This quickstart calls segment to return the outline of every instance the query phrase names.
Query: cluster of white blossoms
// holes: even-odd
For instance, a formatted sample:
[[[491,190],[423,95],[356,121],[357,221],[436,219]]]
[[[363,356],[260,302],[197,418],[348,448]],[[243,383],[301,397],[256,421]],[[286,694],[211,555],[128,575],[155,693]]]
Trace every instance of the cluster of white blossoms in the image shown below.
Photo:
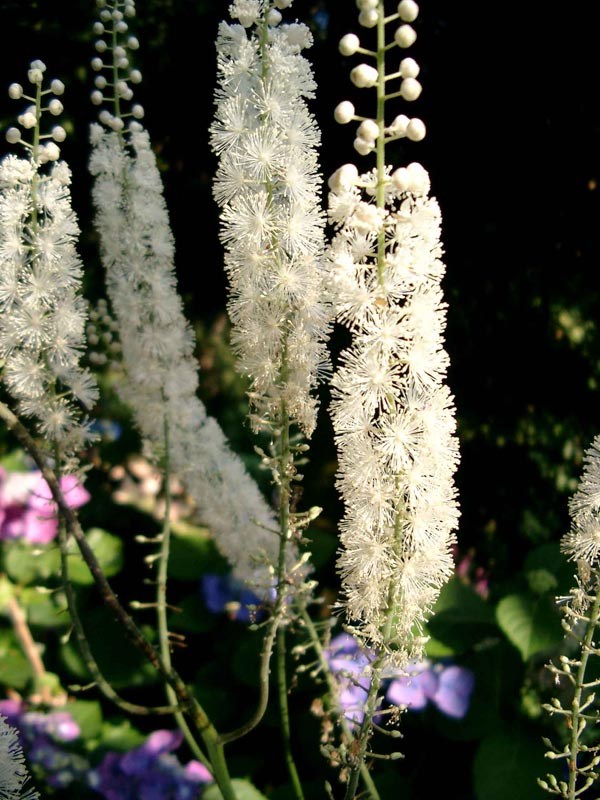
[[[147,131],[133,118],[127,129],[113,122],[129,115],[116,106],[108,118],[102,111],[100,118],[106,127],[94,124],[91,135],[93,150],[89,169],[95,177],[93,193],[109,298],[119,327],[126,378],[119,390],[134,412],[137,425],[154,452],[163,453],[167,441],[169,461],[196,502],[202,520],[212,529],[217,545],[230,562],[236,576],[260,590],[272,586],[272,565],[277,561],[278,543],[273,515],[240,458],[232,452],[218,423],[208,416],[196,393],[198,384],[193,335],[185,319],[174,272],[174,244],[163,194],[162,183]],[[113,25],[103,17],[104,30],[111,38],[121,19],[121,6],[134,7],[130,0],[126,3],[102,4],[103,11],[112,12]],[[116,60],[121,59],[118,41],[112,51]],[[118,76],[117,85],[126,80]],[[119,97],[125,99],[122,88]]]
[[[25,788],[29,780],[29,776],[17,730],[8,725],[4,717],[0,714],[0,797],[4,800],[39,800],[39,794],[32,788]]]
[[[418,162],[393,171],[385,165],[385,143],[397,137],[399,128],[413,141],[423,137],[423,123],[405,118],[387,128],[381,112],[375,120],[361,121],[355,146],[358,152],[377,150],[378,168],[361,174],[353,163],[342,167],[330,178],[329,216],[338,229],[328,254],[334,282],[337,318],[351,330],[352,340],[333,378],[332,414],[339,455],[338,485],[347,509],[341,525],[342,548],[337,565],[342,575],[345,610],[357,633],[378,648],[395,650],[399,661],[418,650],[421,643],[418,633],[453,565],[450,551],[459,515],[453,479],[458,460],[453,399],[444,382],[449,361],[443,345],[446,307],[440,286],[445,269],[441,256],[439,206],[429,195],[429,177]],[[395,19],[413,21],[419,10],[413,0],[402,0],[396,14],[384,18],[383,2],[359,1],[362,22],[380,25],[380,43],[385,25]],[[382,58],[371,85],[377,86],[380,112],[385,101],[403,92],[387,93],[386,81],[399,76],[384,74]],[[408,42],[397,33],[394,40],[403,47]],[[342,52],[348,51],[348,35],[342,39]]]
[[[0,165],[0,357],[3,361],[3,381],[17,402],[19,413],[34,420],[38,433],[60,449],[64,470],[74,469],[76,452],[91,438],[85,414],[96,403],[97,389],[93,377],[79,362],[85,343],[86,304],[81,295],[82,266],[76,251],[79,230],[70,197],[71,174],[67,165],[60,161],[59,145],[67,134],[58,124],[46,135],[40,129],[43,114],[58,115],[64,107],[56,95],[62,95],[65,86],[55,79],[48,89],[42,89],[46,66],[37,59],[30,66],[28,77],[33,89],[30,97],[19,83],[10,84],[9,95],[14,99],[24,99],[32,103],[18,118],[19,128],[9,128],[5,136],[10,143],[20,143],[28,153],[24,158],[9,154]],[[51,162],[49,170],[43,166]]]
[[[598,568],[600,555],[600,434],[594,440],[586,452],[584,458],[584,471],[578,489],[570,501],[569,507],[572,523],[570,531],[563,537],[562,548],[570,559],[585,563],[589,567]]]
[[[252,424],[254,429],[275,428],[282,423],[282,412],[308,436],[315,428],[317,402],[313,392],[318,381],[329,373],[329,360],[325,343],[329,333],[330,311],[323,267],[324,219],[319,205],[321,188],[316,150],[321,136],[305,102],[314,94],[315,86],[311,68],[301,51],[312,43],[311,33],[303,23],[282,24],[280,10],[289,6],[292,0],[237,0],[230,7],[230,14],[242,24],[221,23],[217,43],[219,81],[216,96],[216,117],[211,129],[211,143],[220,160],[214,186],[215,199],[222,207],[221,237],[226,249],[225,262],[230,287],[229,310],[233,326],[232,339],[240,371],[251,379]]]

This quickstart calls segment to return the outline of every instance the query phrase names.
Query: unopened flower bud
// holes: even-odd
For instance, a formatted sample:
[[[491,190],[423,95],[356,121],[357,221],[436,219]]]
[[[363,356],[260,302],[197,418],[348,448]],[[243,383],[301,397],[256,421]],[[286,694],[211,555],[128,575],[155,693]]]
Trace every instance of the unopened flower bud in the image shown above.
[[[53,98],[48,105],[48,109],[52,115],[56,116],[62,113],[64,109],[63,105],[61,101],[55,98]]]
[[[126,81],[124,80],[120,80],[116,83],[115,87],[116,93],[121,97],[126,93],[128,89],[128,85]]]
[[[360,11],[364,11],[376,9],[378,4],[378,0],[356,0],[357,7]]]
[[[65,85],[61,80],[57,79],[53,79],[50,85],[50,89],[52,93],[58,96],[64,94],[65,89]]]
[[[355,54],[360,46],[360,40],[355,34],[349,33],[342,37],[339,43],[339,52],[344,56],[351,56]]]
[[[61,142],[65,141],[67,135],[65,129],[61,126],[54,126],[51,131],[51,135],[55,142]]]
[[[394,171],[391,177],[392,183],[397,192],[404,192],[408,190],[410,183],[410,177],[407,168],[401,167]]]
[[[100,13],[100,19],[105,22],[106,22],[110,21],[112,16],[110,11],[107,9],[103,9]]]
[[[374,120],[368,119],[362,122],[359,127],[357,133],[358,137],[370,141],[375,141],[379,135],[379,128],[377,124]]]
[[[334,119],[340,124],[347,124],[355,117],[355,106],[349,101],[343,101],[337,105],[334,111]]]
[[[143,118],[145,113],[144,110],[143,106],[137,104],[133,106],[132,105],[131,112],[134,118],[139,120]]]
[[[103,64],[102,59],[96,57],[94,58],[93,58],[91,62],[91,66],[94,71],[99,71],[103,68]]]
[[[98,36],[103,34],[105,30],[105,28],[102,22],[98,21],[94,23],[93,28],[93,33]]]
[[[400,92],[401,96],[407,101],[413,101],[418,99],[422,91],[422,86],[415,78],[405,78],[401,83]]]
[[[409,191],[418,196],[425,195],[429,192],[430,186],[430,179],[428,173],[420,163],[416,162],[412,162],[407,167],[407,171],[409,178]]]
[[[376,85],[378,78],[378,73],[376,69],[368,65],[363,63],[354,68],[351,72],[351,81],[359,88],[370,88]]]
[[[345,164],[332,174],[328,181],[328,185],[331,191],[335,193],[339,193],[342,191],[348,191],[355,185],[359,175],[357,167],[353,164]]]
[[[58,146],[53,142],[49,142],[44,145],[44,149],[47,161],[57,161],[60,157],[60,150]]]
[[[413,117],[408,124],[406,132],[407,137],[412,141],[417,142],[423,140],[426,134],[426,127],[422,120]]]
[[[368,28],[374,28],[378,21],[378,11],[375,9],[370,9],[372,10],[361,11],[358,18],[358,21],[361,26]]]
[[[43,74],[41,70],[36,68],[32,68],[28,70],[28,80],[33,84],[41,84],[43,79]]]
[[[11,144],[15,144],[21,140],[21,133],[18,129],[14,127],[10,127],[5,134],[6,140]]]
[[[416,78],[419,74],[420,68],[417,62],[411,57],[403,58],[400,63],[399,70],[401,74],[402,78]]]
[[[124,127],[124,123],[122,119],[118,117],[112,117],[109,123],[109,127],[114,131],[121,131]]]
[[[94,43],[95,48],[98,53],[103,53],[107,51],[108,46],[105,40],[101,39],[99,39]]]
[[[109,127],[112,120],[112,116],[107,109],[103,109],[99,114],[98,118],[101,122]]]
[[[406,22],[413,22],[417,17],[419,13],[419,5],[413,0],[402,0],[398,5],[397,12],[401,19]]]
[[[102,75],[99,75],[95,77],[94,83],[97,88],[101,90],[107,87],[107,82],[106,78]]]
[[[397,116],[389,127],[388,131],[391,136],[398,137],[406,136],[406,132],[410,119],[405,115],[402,114]]]
[[[121,20],[116,23],[115,28],[116,32],[121,34],[127,32],[128,28],[128,27],[127,23],[123,20]]]
[[[129,61],[126,57],[122,57],[116,60],[116,64],[119,69],[127,69],[129,65]]]
[[[38,59],[34,60],[30,63],[30,68],[33,69],[37,69],[41,71],[42,73],[46,71],[46,64],[42,61]]]
[[[127,44],[128,48],[132,50],[136,50],[139,49],[139,40],[134,36],[130,36],[127,40]]]
[[[282,20],[282,16],[280,12],[276,9],[271,9],[267,15],[267,24],[272,27],[276,27]]]
[[[93,105],[101,105],[103,101],[103,96],[102,92],[98,90],[94,90],[91,94],[90,98]]]
[[[403,24],[395,31],[394,37],[396,44],[400,47],[404,49],[408,48],[413,45],[417,37],[416,31],[409,24]]]
[[[124,100],[129,101],[133,98],[133,92],[132,90],[128,85],[126,89],[121,95]]]
[[[114,54],[115,59],[118,59],[126,56],[126,51],[124,47],[119,45],[119,46],[115,47],[113,52]]]
[[[122,20],[123,18],[123,14],[120,10],[116,9],[112,11],[112,17],[113,21],[118,22]]]
[[[37,122],[37,118],[35,113],[31,111],[28,111],[18,117],[19,123],[26,129],[30,129],[35,127]]]
[[[131,4],[126,4],[124,10],[124,15],[130,18],[135,16],[135,7],[133,3],[129,3]]]
[[[137,84],[141,83],[142,79],[142,74],[139,70],[135,69],[133,70],[132,70],[129,76],[129,79],[132,83]]]
[[[360,137],[354,139],[353,145],[356,151],[361,155],[365,156],[369,154],[374,148],[374,141],[366,140]]]
[[[8,93],[10,98],[15,99],[20,99],[23,94],[23,86],[17,83],[13,83],[9,86]]]

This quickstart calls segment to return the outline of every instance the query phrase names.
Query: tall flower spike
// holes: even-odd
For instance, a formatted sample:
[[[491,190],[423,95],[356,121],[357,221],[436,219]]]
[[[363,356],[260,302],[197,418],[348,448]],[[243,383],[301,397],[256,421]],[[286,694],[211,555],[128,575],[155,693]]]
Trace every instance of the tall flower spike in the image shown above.
[[[286,416],[309,437],[315,428],[317,403],[314,392],[317,382],[330,371],[326,346],[330,317],[323,266],[323,217],[318,204],[321,190],[316,151],[321,136],[305,102],[316,89],[310,66],[301,51],[311,44],[311,34],[305,24],[281,24],[280,8],[290,6],[290,2],[260,0],[235,0],[229,11],[242,25],[221,24],[217,44],[219,80],[216,115],[211,131],[212,145],[220,160],[213,190],[222,211],[221,237],[226,249],[225,262],[230,288],[229,311],[233,326],[233,344],[239,358],[239,370],[251,379],[252,428],[280,429]]]
[[[26,767],[22,749],[19,742],[17,731],[6,723],[5,718],[0,715],[0,797],[4,800],[39,800],[39,794],[32,788],[25,788],[29,780],[28,772]]]
[[[63,108],[60,99],[65,86],[54,79],[47,90],[43,88],[45,65],[38,60],[31,62],[28,77],[33,89],[29,96],[19,83],[9,86],[9,97],[31,103],[18,117],[19,127],[9,128],[5,136],[10,143],[20,143],[27,151],[25,159],[9,154],[0,165],[0,357],[4,360],[3,379],[23,415],[34,419],[38,432],[60,450],[67,471],[75,466],[74,455],[90,438],[85,414],[96,402],[97,390],[93,376],[78,363],[85,346],[84,335],[87,308],[80,293],[82,269],[75,247],[79,229],[71,206],[69,188],[71,177],[68,166],[60,160],[59,145],[66,137],[64,128],[55,124],[48,133],[42,133],[41,126],[44,114],[59,115]]]
[[[354,146],[360,155],[376,154],[376,168],[361,174],[354,164],[345,164],[330,177],[329,214],[337,230],[328,254],[334,281],[337,319],[352,332],[352,345],[341,354],[341,363],[333,379],[332,415],[339,455],[338,485],[345,503],[338,568],[342,576],[345,611],[356,632],[381,653],[386,652],[401,664],[418,655],[422,644],[421,627],[442,586],[452,572],[451,546],[458,516],[453,476],[458,460],[453,400],[444,383],[449,359],[443,347],[446,305],[439,285],[444,273],[440,240],[440,214],[437,202],[429,196],[429,176],[418,162],[392,171],[386,164],[386,144],[402,136],[417,142],[426,135],[423,121],[400,114],[386,124],[386,103],[394,98],[415,101],[421,92],[416,61],[404,56],[397,71],[386,73],[386,58],[396,57],[397,50],[386,42],[386,27],[395,24],[394,42],[406,50],[417,37],[411,24],[419,10],[413,0],[401,0],[396,13],[386,16],[383,0],[358,0],[360,25],[378,30],[375,50],[364,48],[355,34],[344,35],[339,46],[343,55],[361,54],[375,62],[358,64],[350,74],[356,87],[375,89],[377,114],[372,118],[357,117],[353,105],[346,100],[338,105],[334,115],[341,125],[359,119]]]
[[[109,297],[119,326],[126,379],[121,388],[122,396],[134,411],[136,422],[149,446],[159,454],[165,445],[163,418],[168,430],[168,453],[171,466],[181,478],[196,502],[203,521],[212,528],[218,546],[231,563],[237,577],[264,592],[272,585],[271,565],[277,560],[277,539],[273,515],[240,459],[231,451],[217,422],[209,417],[196,394],[198,383],[193,337],[176,290],[173,241],[161,181],[149,137],[139,121],[142,107],[134,103],[131,85],[140,81],[140,73],[129,66],[130,51],[137,48],[137,40],[129,35],[126,21],[136,12],[131,0],[109,4],[101,2],[100,20],[94,28],[100,38],[96,44],[97,52],[112,54],[109,64],[94,58],[97,91],[103,93],[99,103],[109,102],[112,108],[99,111],[102,125],[93,125],[91,137],[93,146],[90,168],[95,180],[93,195]]]

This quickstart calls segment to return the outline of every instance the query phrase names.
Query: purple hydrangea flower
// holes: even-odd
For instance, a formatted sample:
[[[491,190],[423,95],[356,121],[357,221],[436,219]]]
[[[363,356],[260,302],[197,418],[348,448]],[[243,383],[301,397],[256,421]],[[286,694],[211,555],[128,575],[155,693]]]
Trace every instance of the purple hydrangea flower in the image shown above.
[[[360,648],[356,640],[350,634],[342,633],[332,639],[326,653],[326,657],[338,684],[338,703],[347,719],[360,724],[364,717],[364,704],[368,694],[370,683],[370,676],[368,672],[368,667],[372,660],[372,654]]]
[[[392,680],[387,690],[386,697],[389,702],[395,705],[404,706],[409,710],[423,710],[430,701],[440,711],[451,718],[462,719],[468,711],[471,696],[474,686],[474,676],[471,670],[455,665],[431,664],[428,660],[411,665],[408,669],[408,674]]]
[[[58,529],[55,504],[48,486],[38,470],[27,472],[7,472],[0,466],[0,540],[21,538],[32,544],[46,544],[56,537]],[[70,508],[77,508],[88,502],[90,496],[76,475],[68,475],[60,479],[60,485]]]
[[[158,730],[150,735],[144,744],[124,754],[108,752],[99,767],[91,773],[89,785],[107,800],[196,800],[200,786],[213,780],[208,770],[198,761],[190,761],[184,768],[172,751],[178,748],[182,741],[182,736],[178,731]]]
[[[204,601],[210,612],[215,613],[226,612],[230,618],[242,622],[252,622],[260,618],[261,614],[260,608],[263,604],[260,598],[229,573],[224,575],[205,573],[201,579],[201,589]]]

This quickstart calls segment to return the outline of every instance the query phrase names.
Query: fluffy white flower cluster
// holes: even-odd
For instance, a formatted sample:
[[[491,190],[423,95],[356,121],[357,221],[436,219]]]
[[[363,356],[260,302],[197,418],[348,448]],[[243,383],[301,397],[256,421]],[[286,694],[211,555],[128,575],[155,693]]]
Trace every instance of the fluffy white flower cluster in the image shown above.
[[[18,118],[20,125],[26,129],[33,128],[33,144],[20,138],[16,139],[29,150],[27,159],[8,154],[0,165],[0,358],[4,360],[3,379],[23,415],[34,419],[39,434],[60,448],[66,471],[75,468],[74,455],[91,438],[84,413],[96,402],[97,390],[93,376],[78,363],[85,345],[86,304],[80,294],[82,269],[75,247],[79,231],[71,205],[69,188],[71,177],[68,166],[63,162],[53,163],[49,172],[44,171],[43,164],[57,159],[56,144],[39,144],[40,138],[51,138],[38,132],[43,111],[42,96],[52,90],[41,90],[44,63],[35,61],[30,70],[30,80],[36,87],[36,97],[25,96],[20,85],[12,83],[9,93],[16,99],[34,100],[34,105]],[[28,114],[34,117],[33,125],[29,124]]]
[[[198,382],[192,332],[187,325],[175,284],[173,242],[160,176],[146,130],[131,133],[130,148],[124,148],[117,134],[95,125],[92,130],[93,151],[90,168],[95,177],[94,195],[109,297],[119,326],[126,378],[121,388],[123,398],[134,411],[137,423],[147,441],[160,452],[165,443],[163,419],[167,420],[170,463],[197,502],[202,519],[214,532],[217,543],[240,579],[263,588],[271,585],[269,566],[276,562],[278,541],[272,515],[253,480],[248,475],[241,460],[230,449],[217,422],[208,416],[196,393]]]
[[[425,170],[417,164],[407,168],[415,176],[411,191],[399,188],[386,171],[385,205],[378,208],[374,201],[378,179],[376,171],[359,176],[356,168],[349,164],[333,176],[330,209],[332,220],[340,227],[329,252],[334,277],[339,318],[353,333],[352,345],[341,354],[341,365],[333,379],[332,413],[339,453],[340,470],[338,483],[347,509],[340,531],[343,548],[337,564],[342,574],[348,615],[376,645],[390,641],[400,646],[410,641],[411,631],[423,620],[452,569],[450,550],[458,515],[453,478],[458,459],[452,396],[443,384],[449,360],[442,343],[446,309],[439,284],[444,272],[440,239],[440,212],[436,201],[429,197]],[[393,628],[383,633],[387,622]]]
[[[583,561],[591,567],[598,567],[600,555],[600,434],[594,440],[586,452],[584,458],[584,471],[578,488],[569,505],[572,522],[571,530],[563,537],[562,548],[571,560]]]
[[[230,9],[243,24],[260,21],[249,33],[240,25],[221,24],[217,43],[219,77],[216,117],[211,130],[212,145],[220,160],[214,187],[215,199],[223,207],[221,237],[226,249],[225,262],[230,284],[229,312],[233,323],[233,344],[239,359],[239,370],[251,378],[252,425],[256,429],[280,425],[282,410],[309,436],[315,427],[317,403],[313,393],[318,380],[329,371],[329,362],[325,342],[328,335],[330,311],[324,288],[323,253],[323,217],[319,205],[321,183],[318,175],[316,149],[321,137],[304,99],[313,96],[315,86],[310,66],[300,51],[311,43],[310,31],[303,24],[280,24],[279,10],[290,2],[268,3],[237,0]]]
[[[0,714],[0,797],[4,800],[39,800],[40,796],[33,788],[26,789],[26,785],[29,781],[29,776],[17,730],[8,725],[4,717]]]

